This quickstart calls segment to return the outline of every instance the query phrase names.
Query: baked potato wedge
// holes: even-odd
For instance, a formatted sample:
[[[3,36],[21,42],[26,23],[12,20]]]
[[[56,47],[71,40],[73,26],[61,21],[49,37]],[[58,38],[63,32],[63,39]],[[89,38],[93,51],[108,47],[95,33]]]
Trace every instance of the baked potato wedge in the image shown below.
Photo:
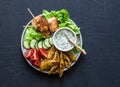
[[[75,55],[71,52],[69,51],[65,53],[68,55],[68,56],[71,62],[76,62],[77,61]]]
[[[52,59],[54,56],[54,52],[55,54],[56,48],[53,46],[52,46],[49,51],[48,54],[47,60],[48,59]]]
[[[43,71],[48,70],[53,66],[59,63],[59,60],[45,60],[47,61],[42,61],[40,66],[40,70]]]
[[[63,54],[63,56],[65,63],[64,61],[65,67],[69,69],[71,66],[71,62],[69,58],[66,54]]]
[[[59,68],[60,66],[59,71],[59,76],[60,78],[63,74],[64,66],[63,54],[64,53],[60,52],[60,63]]]

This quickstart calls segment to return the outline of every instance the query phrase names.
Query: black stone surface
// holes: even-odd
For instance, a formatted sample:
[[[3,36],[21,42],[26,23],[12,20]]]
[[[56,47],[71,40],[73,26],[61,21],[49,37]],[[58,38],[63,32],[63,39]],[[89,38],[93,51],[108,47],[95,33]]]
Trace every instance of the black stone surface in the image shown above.
[[[0,0],[0,87],[120,87],[120,0]],[[48,11],[53,10],[59,10],[63,8],[67,9],[69,12],[71,16],[71,18],[77,25],[81,27],[81,30],[83,38],[84,48],[85,48],[87,52],[87,56],[84,56],[82,54],[77,62],[70,70],[66,71],[61,79],[56,75],[53,75],[49,76],[45,74],[39,72],[35,70],[31,67],[28,64],[25,60],[22,54],[20,45],[21,35],[23,30],[22,26],[27,24],[28,21],[32,18],[30,14],[28,13],[27,8],[29,7],[35,15],[39,15],[43,9],[47,9]]]

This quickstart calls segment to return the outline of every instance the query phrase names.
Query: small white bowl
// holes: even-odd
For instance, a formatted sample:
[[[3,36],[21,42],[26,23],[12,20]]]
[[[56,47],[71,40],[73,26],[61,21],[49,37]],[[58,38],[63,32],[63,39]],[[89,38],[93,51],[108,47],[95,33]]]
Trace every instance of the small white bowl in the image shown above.
[[[75,33],[72,29],[65,27],[63,28],[59,28],[53,35],[53,43],[58,50],[65,52],[72,50],[74,47],[67,39],[65,35],[66,34],[70,40],[71,39],[75,44],[77,41],[77,37]],[[65,33],[66,32],[68,33]]]

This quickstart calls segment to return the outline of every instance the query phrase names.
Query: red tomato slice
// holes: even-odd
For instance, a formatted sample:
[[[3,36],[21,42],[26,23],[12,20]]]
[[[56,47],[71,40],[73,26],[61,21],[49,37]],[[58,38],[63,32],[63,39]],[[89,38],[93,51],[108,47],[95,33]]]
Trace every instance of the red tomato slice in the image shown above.
[[[35,49],[33,49],[34,51],[33,55],[31,56],[31,60],[35,60],[35,61],[40,59],[39,52]]]
[[[36,66],[37,67],[41,66],[40,65],[40,58],[41,54],[40,56],[40,51],[33,48],[33,49],[26,50],[24,53],[25,58],[29,59],[32,65]]]
[[[35,66],[40,67],[40,61],[38,60],[30,62]]]
[[[28,49],[30,50],[26,50],[24,53],[25,58],[29,59],[32,55],[34,51],[32,50],[34,49]]]
[[[47,50],[43,49],[45,48],[40,48],[39,50],[41,54],[41,56],[44,56],[42,57],[47,58],[48,54]]]

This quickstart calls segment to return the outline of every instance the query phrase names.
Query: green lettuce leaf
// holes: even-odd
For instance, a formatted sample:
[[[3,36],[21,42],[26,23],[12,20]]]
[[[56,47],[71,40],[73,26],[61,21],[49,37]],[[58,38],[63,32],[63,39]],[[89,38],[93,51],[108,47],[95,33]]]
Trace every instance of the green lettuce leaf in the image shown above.
[[[70,16],[67,10],[66,9],[62,9],[59,11],[55,11],[53,10],[49,12],[47,10],[43,10],[42,14],[44,15],[46,19],[48,19],[52,17],[56,17],[58,19],[59,23],[59,28],[66,27],[67,27],[73,30],[76,34],[77,35],[78,35],[80,34],[79,30],[80,30],[77,25],[73,23],[70,19]]]
[[[34,27],[30,26],[32,27],[29,26],[26,31],[25,36],[25,40],[31,41],[33,39],[39,40],[43,38],[44,38],[44,37],[42,33],[36,31]]]

